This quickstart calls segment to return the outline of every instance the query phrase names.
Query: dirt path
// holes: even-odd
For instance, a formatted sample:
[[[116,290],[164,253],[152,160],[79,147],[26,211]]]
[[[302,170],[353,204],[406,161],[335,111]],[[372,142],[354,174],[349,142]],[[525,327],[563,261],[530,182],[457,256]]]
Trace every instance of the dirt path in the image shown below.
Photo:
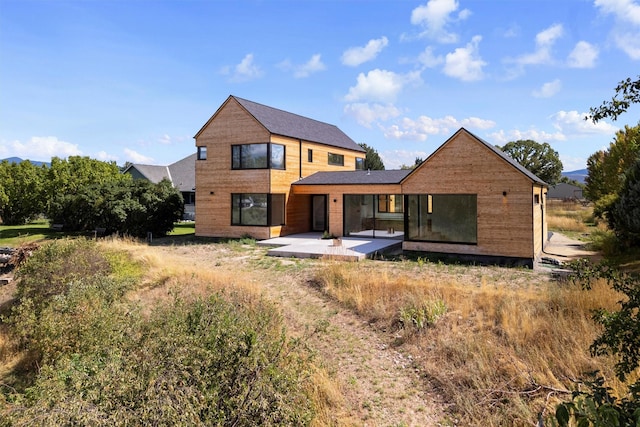
[[[317,331],[307,339],[308,344],[316,352],[329,372],[333,374],[340,384],[345,401],[344,413],[336,415],[346,425],[375,426],[434,426],[444,419],[443,405],[425,380],[421,379],[410,358],[394,350],[390,344],[393,337],[385,335],[371,327],[355,314],[343,308],[309,284],[311,271],[315,268],[321,268],[321,262],[306,260],[303,268],[298,268],[300,261],[265,257],[265,250],[259,248],[235,254],[228,251],[221,252],[220,245],[196,245],[190,246],[158,246],[158,250],[170,255],[175,260],[181,259],[184,263],[197,266],[199,271],[206,269],[213,271],[234,271],[247,277],[270,299],[280,304],[291,334],[298,335],[308,334],[312,331]]]

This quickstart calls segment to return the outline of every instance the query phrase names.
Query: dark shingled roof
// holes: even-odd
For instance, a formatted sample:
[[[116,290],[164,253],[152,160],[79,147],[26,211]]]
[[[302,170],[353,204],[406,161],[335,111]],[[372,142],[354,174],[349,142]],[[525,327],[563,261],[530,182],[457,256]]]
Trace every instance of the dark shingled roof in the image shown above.
[[[151,183],[158,183],[163,179],[168,179],[178,191],[189,192],[194,191],[195,183],[195,169],[196,153],[193,154],[174,163],[168,166],[149,165],[139,164],[132,164],[124,172],[126,173],[130,168],[134,168],[141,174],[147,178]]]
[[[293,183],[292,185],[324,185],[328,184],[337,185],[388,184],[399,184],[412,170],[382,170],[362,171],[358,171],[337,171],[317,172],[307,177]]]
[[[290,137],[356,151],[365,152],[365,150],[356,143],[336,126],[305,117],[236,97],[231,96],[270,132],[274,134]]]

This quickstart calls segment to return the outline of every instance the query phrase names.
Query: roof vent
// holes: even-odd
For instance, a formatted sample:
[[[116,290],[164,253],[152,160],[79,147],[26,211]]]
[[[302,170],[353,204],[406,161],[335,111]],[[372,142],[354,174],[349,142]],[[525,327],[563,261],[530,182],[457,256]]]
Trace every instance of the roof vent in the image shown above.
[[[367,175],[370,175],[370,171],[371,173],[370,167],[367,172]]]

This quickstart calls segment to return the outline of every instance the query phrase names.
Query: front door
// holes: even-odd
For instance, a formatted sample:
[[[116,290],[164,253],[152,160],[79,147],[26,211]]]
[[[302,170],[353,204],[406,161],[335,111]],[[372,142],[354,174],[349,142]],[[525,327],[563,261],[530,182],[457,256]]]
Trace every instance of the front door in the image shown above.
[[[327,230],[327,224],[326,195],[313,195],[312,198],[312,231],[322,232]]]

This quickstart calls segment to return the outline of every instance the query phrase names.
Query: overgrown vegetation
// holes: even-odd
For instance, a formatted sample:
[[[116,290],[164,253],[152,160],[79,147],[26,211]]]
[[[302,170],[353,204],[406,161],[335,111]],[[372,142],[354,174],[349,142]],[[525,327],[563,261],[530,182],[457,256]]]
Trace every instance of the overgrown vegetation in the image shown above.
[[[543,413],[554,412],[554,403],[567,397],[573,388],[572,379],[580,377],[584,372],[598,370],[611,377],[613,372],[612,356],[602,355],[592,359],[588,347],[597,336],[597,329],[591,319],[592,310],[602,308],[613,310],[621,296],[603,281],[594,282],[592,291],[585,291],[579,284],[550,282],[538,273],[497,268],[409,262],[398,264],[395,269],[382,268],[376,263],[347,264],[327,261],[316,277],[322,289],[378,326],[394,335],[400,350],[410,353],[418,368],[437,386],[445,401],[452,403],[452,416],[461,425],[530,425]],[[618,394],[625,386],[617,380],[608,385]]]
[[[0,352],[0,368],[12,353],[20,352],[21,361],[8,370],[0,369],[0,425],[307,425],[314,419],[315,409],[307,382],[314,369],[300,344],[287,338],[279,311],[264,299],[242,290],[210,292],[206,295],[186,297],[177,292],[171,298],[156,301],[150,310],[125,296],[138,286],[142,273],[140,266],[118,251],[106,250],[95,242],[79,239],[50,241],[33,255],[19,272],[17,302],[2,326],[11,333]],[[181,283],[188,290],[190,283]]]
[[[628,388],[624,390],[613,390],[606,376],[596,371],[582,381],[584,387],[573,392],[571,400],[561,403],[556,410],[554,421],[561,426],[573,425],[573,420],[579,426],[640,426],[640,276],[625,273],[604,263],[593,265],[583,260],[573,264],[573,280],[587,290],[592,289],[592,284],[596,279],[605,280],[608,285],[623,296],[614,310],[603,308],[595,309],[592,314],[593,319],[603,330],[590,346],[591,356],[611,355],[615,357],[614,367],[616,378],[623,383],[628,380]]]

